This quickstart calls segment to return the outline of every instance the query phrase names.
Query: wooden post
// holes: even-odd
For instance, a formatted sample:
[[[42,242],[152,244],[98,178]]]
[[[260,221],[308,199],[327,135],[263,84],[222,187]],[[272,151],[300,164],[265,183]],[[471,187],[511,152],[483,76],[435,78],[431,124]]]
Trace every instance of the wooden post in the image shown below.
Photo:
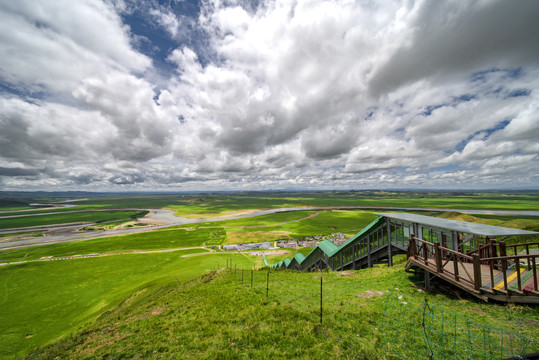
[[[531,270],[531,259],[529,256],[527,259],[527,270]],[[526,245],[526,255],[530,255],[529,249],[529,245],[527,243]]]
[[[514,259],[516,260],[515,263],[516,267],[515,269],[517,273],[518,290],[521,291],[522,291],[522,286],[520,270],[520,259]],[[516,248],[515,246],[515,250],[516,252]]]
[[[499,243],[500,251],[500,257],[504,257],[507,256],[506,251],[506,245],[504,241],[500,241]]]
[[[424,260],[425,265],[428,265],[428,246],[426,242],[423,242],[422,244]]]
[[[415,234],[411,234],[410,237],[410,256],[414,258],[415,258],[417,254],[416,255],[417,248],[416,250]]]
[[[503,274],[504,286],[504,290],[508,291],[507,290],[507,262],[506,258],[501,260],[501,265]],[[506,245],[504,241],[500,241],[499,243],[500,251],[500,257],[504,257],[507,256],[506,253]]]
[[[459,259],[457,254],[453,253],[453,257],[454,273],[456,281],[459,281],[460,277],[459,276],[459,270],[458,263]]]
[[[480,259],[479,255],[475,254],[473,255],[472,256],[473,260],[474,278],[474,286],[475,290],[479,290],[481,288],[482,284],[481,270],[480,263]]]
[[[531,257],[532,263],[534,288],[535,291],[538,291],[538,286],[537,275],[536,264],[535,257]]]
[[[435,242],[434,244],[435,254],[435,258],[436,268],[438,273],[443,273],[442,264],[442,258],[440,246],[439,242]]]

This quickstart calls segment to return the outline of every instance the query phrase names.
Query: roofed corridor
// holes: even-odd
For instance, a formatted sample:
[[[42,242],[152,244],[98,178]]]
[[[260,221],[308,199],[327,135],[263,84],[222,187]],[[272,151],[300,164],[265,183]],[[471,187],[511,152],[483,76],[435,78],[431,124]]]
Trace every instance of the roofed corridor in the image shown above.
[[[334,271],[360,269],[382,263],[392,266],[392,256],[396,254],[407,254],[406,271],[423,272],[427,289],[433,277],[438,277],[486,301],[490,299],[499,301],[525,303],[539,303],[539,296],[537,266],[539,255],[539,242],[506,245],[504,241],[511,236],[538,236],[537,232],[459,221],[406,213],[378,213],[379,217],[340,247],[327,240],[323,241],[307,255],[297,254],[291,259],[287,259],[271,266],[273,268],[283,268],[307,271],[317,271],[326,269]]]

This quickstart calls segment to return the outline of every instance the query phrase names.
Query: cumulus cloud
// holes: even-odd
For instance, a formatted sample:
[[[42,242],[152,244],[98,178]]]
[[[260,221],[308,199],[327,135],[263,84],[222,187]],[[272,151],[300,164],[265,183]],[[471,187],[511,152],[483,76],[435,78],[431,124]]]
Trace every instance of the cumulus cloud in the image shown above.
[[[115,69],[138,72],[142,72],[151,65],[151,59],[133,50],[130,44],[129,28],[124,24],[111,6],[99,1],[29,1],[23,0],[15,2],[3,2],[0,6],[0,55],[3,59],[0,74],[2,81],[22,90],[33,92],[70,91],[81,78],[97,73],[101,73]]]
[[[448,78],[491,67],[512,68],[531,63],[537,65],[539,58],[539,49],[534,45],[534,41],[539,35],[535,17],[539,10],[539,3],[531,1],[508,2],[504,1],[480,1],[474,2],[448,1],[440,3],[426,1],[418,3],[418,11],[409,25],[412,37],[400,47],[384,62],[375,70],[370,81],[371,93],[379,96],[405,84],[428,78],[432,81],[444,80]]]
[[[198,9],[118,1],[22,1],[0,4],[0,79],[5,86],[0,94],[0,185],[5,188],[83,187],[89,189],[250,189],[292,187],[319,188],[412,187],[536,187],[539,148],[538,49],[533,42],[539,35],[534,16],[539,9],[533,1],[430,2],[426,1],[335,2],[322,0],[265,2],[254,8],[250,2],[205,1]],[[143,53],[140,38],[153,49]],[[148,29],[168,34],[168,41]]]

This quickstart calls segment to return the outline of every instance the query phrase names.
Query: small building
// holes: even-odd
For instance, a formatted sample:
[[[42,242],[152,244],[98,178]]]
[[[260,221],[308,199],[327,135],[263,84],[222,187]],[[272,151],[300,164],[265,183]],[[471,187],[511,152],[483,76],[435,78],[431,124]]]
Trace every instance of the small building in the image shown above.
[[[318,243],[317,241],[313,240],[307,240],[300,242],[300,244],[303,247],[315,247]]]

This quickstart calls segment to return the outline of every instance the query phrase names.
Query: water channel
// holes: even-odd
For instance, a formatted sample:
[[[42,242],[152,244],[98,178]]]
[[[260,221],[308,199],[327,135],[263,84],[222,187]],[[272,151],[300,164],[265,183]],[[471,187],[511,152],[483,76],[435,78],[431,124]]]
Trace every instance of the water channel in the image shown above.
[[[163,224],[150,227],[131,228],[127,229],[83,232],[77,232],[76,230],[83,227],[96,224],[72,224],[35,227],[0,231],[0,234],[17,233],[32,231],[66,230],[64,235],[48,235],[45,233],[43,237],[28,238],[10,241],[0,242],[0,249],[18,248],[23,247],[96,238],[129,234],[165,228],[180,225],[222,221],[254,217],[282,212],[299,211],[342,209],[408,211],[431,211],[456,212],[474,214],[512,215],[527,216],[539,216],[539,211],[499,210],[444,209],[438,208],[390,207],[353,206],[335,207],[293,207],[262,210],[248,213],[209,218],[194,218],[196,219],[175,216],[173,211],[162,209],[136,209],[149,211],[152,213],[147,218]],[[25,214],[5,216],[0,216],[0,218],[27,216],[43,215],[43,213],[38,214]],[[70,213],[79,211],[61,211],[52,214]]]

